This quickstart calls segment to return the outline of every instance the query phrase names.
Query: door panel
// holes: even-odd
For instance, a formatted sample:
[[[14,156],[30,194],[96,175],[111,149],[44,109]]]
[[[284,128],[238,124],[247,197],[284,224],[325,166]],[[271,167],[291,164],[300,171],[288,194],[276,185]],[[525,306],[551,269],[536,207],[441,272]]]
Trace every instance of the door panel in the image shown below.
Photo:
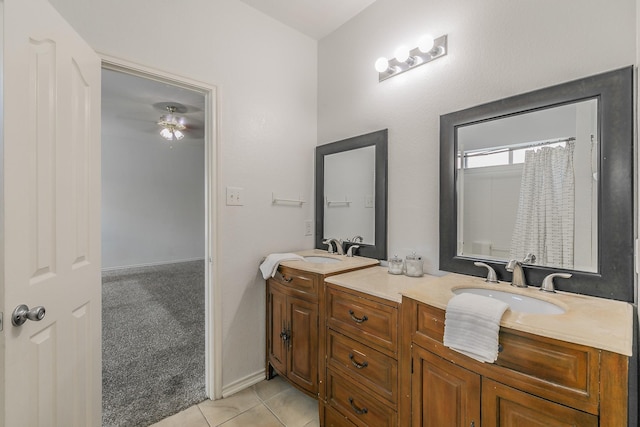
[[[480,376],[445,360],[419,347],[413,347],[412,352],[413,359],[412,388],[411,400],[412,404],[412,425],[427,427],[451,427],[480,425]]]
[[[318,354],[318,308],[317,303],[311,302],[293,297],[289,297],[290,322],[291,326],[291,338],[288,368],[288,378],[301,387],[311,392],[317,390],[318,364],[317,360]]]
[[[268,354],[270,364],[281,374],[286,375],[287,361],[287,354],[289,342],[283,339],[282,332],[286,333],[288,329],[288,325],[286,303],[286,295],[274,289],[277,286],[270,280],[268,299],[268,308],[270,315],[268,318],[270,322],[267,326],[268,330],[268,337],[270,341],[268,346],[269,356]]]
[[[100,59],[45,0],[5,0],[2,4],[3,34],[3,99],[2,160],[3,213],[2,220],[3,239],[1,284],[5,324],[0,344],[3,349],[2,370],[5,385],[0,392],[0,412],[4,426],[85,426],[101,424],[100,184]],[[21,326],[11,326],[10,316],[15,307],[21,304],[46,307],[46,316],[40,321],[29,320]]]

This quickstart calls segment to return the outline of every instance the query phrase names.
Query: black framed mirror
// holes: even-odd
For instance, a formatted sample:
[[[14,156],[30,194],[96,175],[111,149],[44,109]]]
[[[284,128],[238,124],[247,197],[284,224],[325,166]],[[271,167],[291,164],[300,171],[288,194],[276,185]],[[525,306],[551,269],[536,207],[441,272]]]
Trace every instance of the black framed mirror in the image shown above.
[[[471,169],[482,157],[482,163],[496,154],[509,159],[511,168],[518,151],[540,143],[539,138],[523,137],[529,144],[525,148],[516,136],[510,136],[511,144],[489,146],[478,143],[480,135],[474,131],[489,127],[501,128],[501,123],[516,122],[525,116],[544,115],[551,111],[570,109],[574,116],[591,118],[585,132],[573,125],[574,134],[545,136],[545,144],[561,139],[573,147],[582,144],[587,157],[579,161],[577,156],[573,161],[579,167],[592,163],[596,169],[587,173],[587,185],[594,190],[583,206],[576,201],[583,193],[576,174],[574,214],[570,239],[578,251],[587,246],[586,257],[592,261],[579,262],[566,264],[553,260],[523,265],[529,285],[539,286],[546,275],[560,270],[572,273],[572,279],[557,281],[557,289],[577,293],[631,302],[634,297],[634,285],[633,158],[633,67],[621,69],[569,82],[485,104],[441,116],[440,123],[440,270],[483,277],[485,270],[473,265],[473,261],[483,261],[493,266],[502,281],[511,281],[511,274],[504,269],[507,260],[525,258],[524,248],[514,252],[516,239],[530,243],[531,237],[507,236],[508,248],[501,248],[502,252],[492,250],[493,243],[467,225],[474,222],[482,229],[481,208],[469,209],[476,201],[464,196],[465,191],[480,199],[473,187],[465,186],[465,178],[470,182],[481,182]],[[501,180],[492,203],[499,206],[516,205],[523,205],[522,189],[515,196],[505,191]],[[508,220],[498,220],[498,227],[513,229]],[[539,130],[549,130],[551,123],[534,125]],[[511,127],[524,134],[527,126],[520,124]],[[536,208],[541,202],[534,200],[527,205],[529,210]],[[576,243],[586,236],[591,246]],[[493,135],[494,141],[502,136],[502,131]],[[583,229],[578,227],[578,222],[587,222]],[[552,233],[541,238],[548,241]],[[485,214],[485,218],[497,217]]]
[[[386,129],[330,143],[316,147],[315,168],[315,248],[327,250],[327,245],[322,243],[325,239],[335,238],[345,241],[345,251],[353,244],[359,245],[354,254],[370,258],[387,259],[387,151],[388,131]]]

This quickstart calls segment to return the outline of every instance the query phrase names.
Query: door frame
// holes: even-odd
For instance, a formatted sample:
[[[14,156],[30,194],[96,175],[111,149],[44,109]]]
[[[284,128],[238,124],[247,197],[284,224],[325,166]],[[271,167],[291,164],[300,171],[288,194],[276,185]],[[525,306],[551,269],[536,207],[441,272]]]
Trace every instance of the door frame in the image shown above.
[[[205,317],[205,375],[206,393],[209,398],[213,400],[222,398],[222,316],[221,293],[217,272],[219,263],[218,238],[217,192],[218,152],[218,125],[217,87],[211,84],[177,75],[98,52],[102,62],[102,68],[164,83],[201,93],[205,98],[205,134],[204,138],[205,164]]]

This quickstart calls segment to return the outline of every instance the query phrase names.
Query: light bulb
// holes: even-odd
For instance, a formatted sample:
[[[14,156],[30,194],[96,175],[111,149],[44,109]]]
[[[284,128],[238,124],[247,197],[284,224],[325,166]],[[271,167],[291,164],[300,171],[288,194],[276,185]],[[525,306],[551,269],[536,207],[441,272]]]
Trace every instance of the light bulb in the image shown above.
[[[173,132],[176,139],[179,140],[183,139],[184,138],[184,134],[180,130],[176,130]]]
[[[426,53],[430,52],[433,48],[435,43],[433,37],[429,35],[425,35],[420,38],[420,39],[418,43],[418,48],[422,53]]]
[[[375,69],[380,73],[387,71],[389,67],[389,62],[386,58],[382,57],[381,57],[376,60],[375,65]]]
[[[408,47],[407,47],[403,45],[401,46],[400,46],[396,49],[395,54],[396,59],[400,62],[405,62],[409,59],[410,55],[410,51]]]
[[[169,140],[173,140],[173,135],[171,131],[167,128],[163,128],[160,132],[161,136],[166,139]]]

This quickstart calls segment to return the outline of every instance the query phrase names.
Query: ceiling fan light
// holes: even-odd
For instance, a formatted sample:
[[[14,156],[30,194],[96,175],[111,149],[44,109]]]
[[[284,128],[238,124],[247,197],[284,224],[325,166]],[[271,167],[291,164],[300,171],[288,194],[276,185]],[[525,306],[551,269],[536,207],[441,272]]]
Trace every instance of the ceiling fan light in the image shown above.
[[[164,138],[170,141],[173,140],[173,134],[169,128],[164,128],[160,131],[160,135]]]
[[[184,138],[184,133],[179,130],[175,130],[173,133],[176,139],[176,140],[180,140]]]

